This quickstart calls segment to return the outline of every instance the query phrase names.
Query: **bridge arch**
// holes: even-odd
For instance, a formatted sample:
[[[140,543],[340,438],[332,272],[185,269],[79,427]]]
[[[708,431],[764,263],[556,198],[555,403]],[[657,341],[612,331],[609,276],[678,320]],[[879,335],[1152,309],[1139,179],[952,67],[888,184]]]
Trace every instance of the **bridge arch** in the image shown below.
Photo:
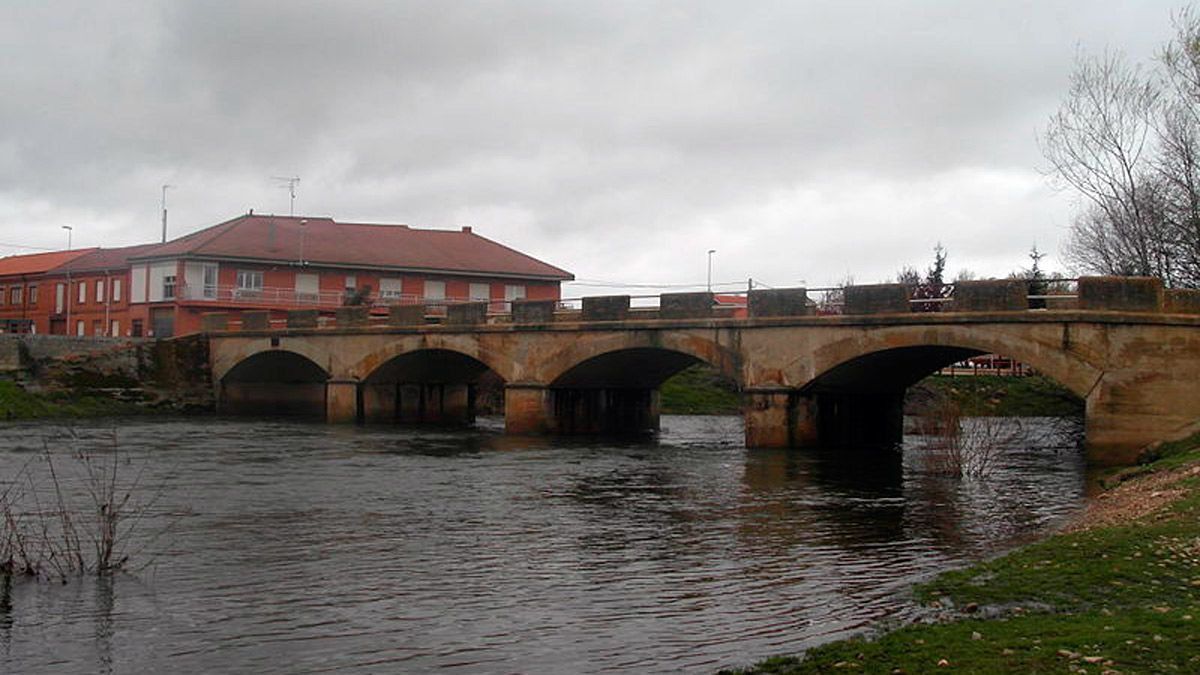
[[[479,341],[469,336],[457,335],[442,335],[429,333],[409,336],[395,336],[353,361],[347,368],[347,375],[364,381],[377,372],[379,368],[399,357],[422,352],[445,352],[454,353],[481,364],[507,382],[515,378],[514,368],[518,365],[511,355],[494,352]]]
[[[812,352],[798,394],[807,401],[820,444],[879,444],[896,442],[902,437],[904,391],[925,377],[946,366],[973,356],[995,353],[1022,361],[1064,386],[1082,399],[1087,399],[1103,374],[1102,368],[1067,350],[1045,348],[1049,335],[1028,337],[1006,334],[1003,329],[962,326],[917,326],[891,328],[829,342]]]
[[[329,373],[314,361],[303,354],[287,350],[275,349],[253,353],[234,364],[224,372],[218,381],[218,410],[225,413],[238,414],[278,414],[310,417],[318,420],[324,417],[326,405],[326,385],[329,379]]]
[[[370,422],[432,423],[437,424],[470,424],[474,422],[481,385],[487,398],[497,407],[502,399],[503,379],[482,360],[455,350],[425,347],[405,351],[397,349],[394,356],[378,364],[360,379],[360,406],[362,421]]]
[[[793,360],[788,367],[790,379],[802,388],[810,387],[822,377],[863,358],[882,364],[897,356],[908,362],[904,373],[924,371],[914,382],[944,366],[971,355],[992,353],[1005,355],[1025,363],[1066,387],[1081,398],[1086,398],[1104,373],[1103,363],[1096,363],[1080,354],[1064,348],[1061,330],[1056,325],[1033,337],[1007,330],[1008,326],[988,327],[965,325],[924,325],[883,328],[840,337],[823,344],[806,356]],[[895,373],[902,380],[902,373]]]
[[[735,352],[715,339],[689,332],[661,331],[646,330],[625,334],[591,334],[552,355],[540,366],[537,379],[547,384],[568,382],[579,377],[581,371],[597,371],[606,365],[619,367],[628,363],[631,356],[636,360],[641,356],[655,354],[666,357],[670,362],[666,367],[666,375],[652,385],[656,386],[671,375],[696,362],[703,362],[715,368],[723,375],[741,384],[741,372],[737,365],[739,360]]]

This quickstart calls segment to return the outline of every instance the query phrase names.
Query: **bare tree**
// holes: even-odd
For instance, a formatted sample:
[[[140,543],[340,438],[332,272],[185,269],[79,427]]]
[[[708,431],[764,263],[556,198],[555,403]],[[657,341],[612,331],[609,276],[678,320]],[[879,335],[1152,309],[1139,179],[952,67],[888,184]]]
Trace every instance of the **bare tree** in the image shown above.
[[[1085,208],[1075,217],[1065,254],[1076,271],[1161,277],[1168,286],[1200,287],[1200,20],[1189,10],[1175,16],[1176,35],[1161,51],[1156,72],[1146,73],[1116,53],[1079,58],[1066,98],[1058,112],[1052,117],[1042,140],[1042,149],[1060,185],[1075,191],[1085,200]]]

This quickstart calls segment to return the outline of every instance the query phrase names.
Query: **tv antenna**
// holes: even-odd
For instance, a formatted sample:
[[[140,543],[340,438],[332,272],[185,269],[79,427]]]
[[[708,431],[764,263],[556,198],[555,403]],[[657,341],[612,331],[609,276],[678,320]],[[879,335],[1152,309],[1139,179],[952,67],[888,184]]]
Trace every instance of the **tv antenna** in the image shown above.
[[[290,177],[280,177],[276,176],[271,179],[284,183],[278,187],[289,189],[288,190],[290,195],[289,212],[289,216],[294,216],[294,205],[296,194],[296,186],[300,181],[300,177],[296,176]]]

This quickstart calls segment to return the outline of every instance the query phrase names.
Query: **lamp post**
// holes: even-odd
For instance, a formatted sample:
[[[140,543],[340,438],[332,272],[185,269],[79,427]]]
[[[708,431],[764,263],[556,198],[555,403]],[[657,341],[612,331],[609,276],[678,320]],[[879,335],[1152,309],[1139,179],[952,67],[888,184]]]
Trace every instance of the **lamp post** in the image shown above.
[[[72,243],[73,227],[69,225],[63,225],[62,228],[68,231],[68,245],[67,249],[69,252],[72,248]]]
[[[300,231],[299,262],[299,263],[302,268],[306,265],[304,254],[307,219],[303,219],[299,221]]]
[[[713,254],[716,252],[714,248],[707,251],[708,258],[707,275],[707,290],[710,294],[712,291],[712,264]]]

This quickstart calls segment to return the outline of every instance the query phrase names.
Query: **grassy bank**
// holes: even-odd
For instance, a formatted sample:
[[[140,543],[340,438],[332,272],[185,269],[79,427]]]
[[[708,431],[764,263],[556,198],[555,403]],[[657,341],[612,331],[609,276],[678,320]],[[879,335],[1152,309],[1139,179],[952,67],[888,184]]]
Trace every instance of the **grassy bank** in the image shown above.
[[[778,657],[763,662],[743,673],[821,673],[834,672],[893,673],[954,672],[979,673],[1200,673],[1200,438],[1199,434],[1183,442],[1163,446],[1155,463],[1109,477],[1114,486],[1094,501],[1074,531],[1059,534],[996,559],[942,575],[915,589],[915,599],[927,609],[929,623],[910,625],[870,639],[844,640],[810,650],[804,657]]]
[[[696,364],[679,373],[666,381],[661,388],[661,411],[666,414],[698,414],[721,415],[737,414],[740,410],[740,398],[732,381],[724,377],[715,369],[705,364]]]
[[[910,403],[919,403],[923,399],[937,396],[945,397],[958,403],[964,416],[1078,416],[1084,413],[1084,401],[1051,379],[1042,376],[1014,377],[988,375],[974,376],[948,376],[934,375],[923,380],[909,390],[907,398]]]
[[[91,417],[122,414],[132,414],[143,411],[133,403],[119,401],[100,396],[74,395],[65,393],[45,395],[28,392],[13,382],[0,379],[0,420],[9,420],[64,417]]]

